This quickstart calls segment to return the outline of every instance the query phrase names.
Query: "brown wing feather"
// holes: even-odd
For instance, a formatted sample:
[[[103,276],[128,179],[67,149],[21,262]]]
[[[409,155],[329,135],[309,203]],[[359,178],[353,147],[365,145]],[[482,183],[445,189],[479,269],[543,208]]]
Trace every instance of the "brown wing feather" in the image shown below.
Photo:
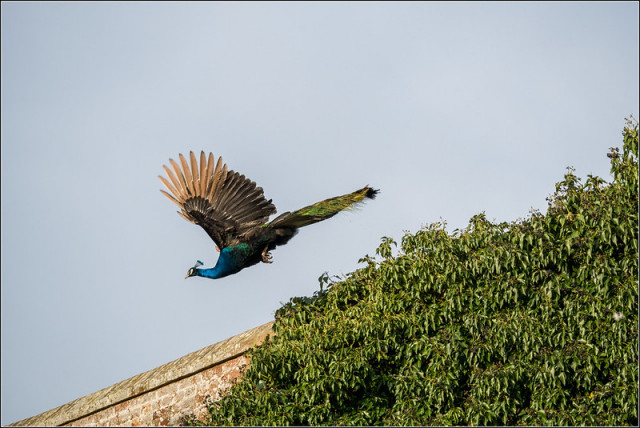
[[[181,194],[175,196],[181,196],[185,200],[188,196],[187,186],[184,175],[177,162],[170,158],[170,162],[173,168],[180,185],[177,189]]]
[[[179,156],[180,162],[182,166],[182,173],[185,179],[186,189],[186,193],[191,196],[195,196],[192,188],[193,184],[193,180],[189,166],[185,158],[181,153]]]
[[[180,153],[179,162],[169,159],[173,172],[167,165],[163,167],[169,179],[159,177],[168,191],[160,191],[181,208],[180,215],[190,222],[200,225],[221,249],[236,241],[256,227],[266,223],[270,215],[276,212],[275,206],[264,197],[263,189],[245,176],[227,168],[221,157],[216,160],[211,152],[206,158],[204,151],[200,155],[199,163],[194,153],[190,152],[189,161]]]
[[[193,187],[193,191],[195,196],[200,196],[200,183],[199,170],[196,158],[193,152],[190,152],[191,168]]]
[[[207,167],[208,167],[204,151],[201,151],[200,160],[200,169],[199,176],[203,178],[200,180],[200,184],[199,193],[200,195],[204,195],[205,191],[206,183],[205,185],[206,181],[204,178],[206,175]]]
[[[172,184],[173,184],[173,187],[168,187],[171,192],[171,193],[176,194],[178,193],[177,189],[181,188],[180,187],[179,181],[176,179],[171,169],[164,165],[163,166],[163,167]]]

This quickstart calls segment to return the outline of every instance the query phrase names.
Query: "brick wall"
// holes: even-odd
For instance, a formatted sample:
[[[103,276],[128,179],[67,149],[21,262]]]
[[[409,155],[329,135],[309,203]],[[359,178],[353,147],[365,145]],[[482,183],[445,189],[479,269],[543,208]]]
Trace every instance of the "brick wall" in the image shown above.
[[[206,409],[204,402],[207,395],[215,400],[219,399],[221,394],[239,374],[240,367],[250,361],[244,356],[240,356],[226,362],[210,368],[189,377],[176,381],[152,391],[107,408],[91,415],[63,424],[67,426],[155,426],[180,425],[182,415],[192,413],[204,420]]]
[[[183,415],[192,413],[203,420],[206,410],[204,403],[207,396],[216,401],[240,374],[240,369],[250,361],[244,353],[252,347],[263,342],[266,336],[274,334],[271,328],[273,323],[271,322],[192,353],[157,368],[133,377],[94,393],[38,415],[13,423],[8,426],[149,426],[180,425]]]

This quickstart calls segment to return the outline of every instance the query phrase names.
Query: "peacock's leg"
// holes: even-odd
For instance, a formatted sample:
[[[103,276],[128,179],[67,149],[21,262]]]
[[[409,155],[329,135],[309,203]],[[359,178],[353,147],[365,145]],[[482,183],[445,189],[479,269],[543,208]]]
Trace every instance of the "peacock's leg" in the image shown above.
[[[266,246],[262,252],[261,254],[262,256],[262,261],[265,263],[272,263],[271,258],[272,260],[272,257],[268,250],[268,246]]]

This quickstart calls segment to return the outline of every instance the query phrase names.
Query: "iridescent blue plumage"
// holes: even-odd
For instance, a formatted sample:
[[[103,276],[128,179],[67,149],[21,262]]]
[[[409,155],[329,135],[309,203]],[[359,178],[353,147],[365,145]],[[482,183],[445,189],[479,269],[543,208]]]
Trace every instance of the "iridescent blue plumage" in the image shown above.
[[[228,247],[221,250],[217,263],[213,268],[203,269],[195,269],[195,276],[199,276],[207,278],[216,279],[224,277],[235,273],[239,271],[237,262],[234,256],[234,247]]]
[[[180,163],[170,159],[173,170],[164,165],[169,180],[159,177],[169,192],[161,191],[181,208],[180,215],[190,222],[200,225],[214,241],[220,251],[219,259],[213,268],[198,269],[198,264],[189,270],[187,277],[198,276],[214,279],[225,277],[260,262],[271,263],[271,256],[269,252],[278,246],[286,244],[297,232],[299,228],[324,220],[369,198],[373,199],[378,191],[367,186],[354,192],[322,201],[293,212],[286,212],[267,224],[268,217],[276,212],[275,206],[264,197],[263,190],[246,177],[228,169],[220,157],[215,164],[213,155],[209,153],[208,160],[202,151],[199,165],[193,152],[190,152],[190,165],[182,154],[179,154]]]

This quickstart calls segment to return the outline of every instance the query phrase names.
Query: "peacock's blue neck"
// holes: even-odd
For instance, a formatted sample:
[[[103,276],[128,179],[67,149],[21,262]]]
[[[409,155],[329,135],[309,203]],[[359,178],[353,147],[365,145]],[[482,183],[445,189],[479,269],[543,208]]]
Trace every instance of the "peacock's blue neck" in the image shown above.
[[[231,247],[225,247],[220,253],[217,263],[213,268],[203,269],[197,269],[197,275],[203,277],[214,279],[221,278],[235,273],[239,270],[237,267],[236,262],[233,256]]]

